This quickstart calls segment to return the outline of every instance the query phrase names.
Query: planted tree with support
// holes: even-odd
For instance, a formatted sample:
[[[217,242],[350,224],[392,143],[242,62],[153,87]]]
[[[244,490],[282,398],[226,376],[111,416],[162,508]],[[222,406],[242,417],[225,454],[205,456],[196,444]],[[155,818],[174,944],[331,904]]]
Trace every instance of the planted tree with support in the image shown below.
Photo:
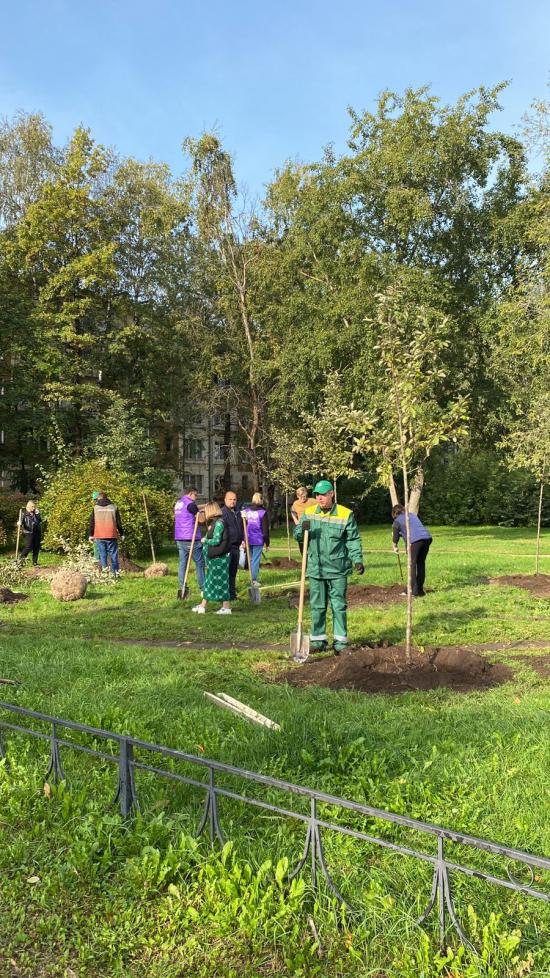
[[[538,500],[535,573],[540,573],[540,540],[543,510],[544,489],[550,478],[550,399],[549,395],[550,355],[550,204],[548,192],[550,180],[550,103],[540,102],[534,104],[535,116],[527,119],[529,140],[543,153],[543,171],[522,204],[517,220],[516,235],[522,252],[515,278],[495,309],[497,329],[493,359],[493,369],[498,383],[507,395],[498,421],[507,429],[499,445],[506,450],[509,467],[528,470],[536,479],[539,487]]]
[[[354,451],[360,455],[373,454],[377,462],[377,471],[382,484],[387,484],[390,474],[399,468],[404,486],[407,541],[407,603],[406,652],[409,660],[411,655],[413,617],[412,572],[409,491],[412,473],[416,471],[420,460],[426,459],[436,445],[449,440],[454,442],[466,433],[466,400],[462,398],[444,402],[439,397],[445,389],[446,370],[442,367],[444,353],[449,343],[447,321],[437,313],[408,303],[404,292],[398,285],[378,297],[377,316],[374,324],[377,337],[376,350],[381,371],[379,390],[372,405],[363,410],[351,405],[341,423],[354,433]]]
[[[540,544],[543,508],[544,489],[550,480],[550,400],[547,391],[540,391],[533,399],[529,408],[523,416],[518,419],[514,428],[501,443],[501,446],[508,450],[507,458],[510,468],[526,469],[536,478],[539,488],[537,518],[535,573],[540,574]]]

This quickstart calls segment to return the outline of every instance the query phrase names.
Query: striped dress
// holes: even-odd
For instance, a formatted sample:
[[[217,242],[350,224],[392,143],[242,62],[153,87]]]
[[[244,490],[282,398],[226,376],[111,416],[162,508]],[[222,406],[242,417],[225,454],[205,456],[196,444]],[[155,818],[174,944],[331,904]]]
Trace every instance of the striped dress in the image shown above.
[[[218,518],[213,528],[210,529],[202,544],[206,570],[205,584],[203,590],[204,599],[211,601],[230,601],[229,582],[229,567],[230,557],[229,553],[213,558],[208,557],[208,545],[220,545],[224,530],[224,524],[222,519]]]

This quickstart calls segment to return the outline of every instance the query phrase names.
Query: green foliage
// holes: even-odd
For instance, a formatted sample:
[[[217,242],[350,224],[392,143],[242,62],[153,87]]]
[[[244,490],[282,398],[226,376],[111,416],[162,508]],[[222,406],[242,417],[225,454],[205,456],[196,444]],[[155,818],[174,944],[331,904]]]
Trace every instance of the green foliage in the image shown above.
[[[16,526],[20,509],[24,510],[27,502],[30,497],[18,492],[8,492],[3,489],[0,493],[0,521],[2,524],[7,538],[6,542],[10,544],[15,543],[17,528]]]
[[[150,438],[145,422],[131,405],[119,396],[115,396],[111,405],[102,418],[100,424],[100,430],[95,441],[90,448],[90,454],[97,462],[138,478],[142,486],[169,491],[173,485],[175,474],[172,470],[159,469],[157,462],[158,445]]]
[[[146,488],[146,496],[153,537],[157,545],[172,530],[172,500],[169,495],[141,484],[136,476],[114,469],[107,468],[102,462],[90,461],[76,464],[69,470],[59,471],[47,482],[41,502],[41,512],[47,523],[47,531],[44,543],[46,548],[58,549],[64,539],[74,546],[88,537],[87,527],[93,504],[91,498],[92,491],[104,490],[112,501],[118,506],[125,534],[124,548],[129,556],[144,556],[149,551],[149,540],[142,496],[142,490]]]
[[[19,561],[16,561],[12,558],[5,558],[0,560],[0,586],[18,590],[28,588],[29,584],[29,580],[25,573],[24,568]]]
[[[474,525],[535,526],[537,521],[538,497],[538,486],[531,473],[524,469],[515,468],[511,470],[502,456],[494,451],[468,448],[464,446],[457,450],[443,449],[433,455],[428,464],[426,482],[422,498],[422,518],[435,524],[456,525],[468,523]],[[543,511],[543,526],[550,526],[550,502],[547,498]]]

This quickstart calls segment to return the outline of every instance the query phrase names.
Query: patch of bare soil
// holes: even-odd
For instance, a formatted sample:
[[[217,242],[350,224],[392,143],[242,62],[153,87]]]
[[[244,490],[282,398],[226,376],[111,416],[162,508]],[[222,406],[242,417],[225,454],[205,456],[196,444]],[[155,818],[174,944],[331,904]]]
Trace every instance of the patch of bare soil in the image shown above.
[[[405,601],[407,596],[403,594],[403,586],[398,584],[387,586],[355,584],[348,585],[347,593],[348,607],[355,607],[365,605],[385,605],[394,603],[398,601]],[[293,593],[289,600],[289,607],[298,607],[299,600],[299,596]]]
[[[51,580],[55,573],[60,569],[60,565],[43,565],[39,566],[35,566],[25,569],[25,575],[32,580],[39,579]]]
[[[510,656],[515,659],[530,667],[538,674],[545,678],[550,678],[550,654],[546,655],[536,655],[527,657],[523,655]]]
[[[119,565],[121,570],[127,573],[142,574],[144,570],[144,568],[135,563],[129,558],[123,555],[119,555]]]
[[[27,600],[29,599],[29,595],[22,593],[17,593],[6,587],[0,587],[0,603],[11,604]]]
[[[391,646],[386,648],[352,647],[338,656],[328,656],[310,659],[302,665],[280,674],[275,680],[295,686],[305,686],[316,685],[331,689],[349,689],[370,693],[398,693],[417,690],[425,691],[444,687],[462,692],[488,688],[505,682],[512,678],[513,672],[501,663],[492,664],[482,656],[465,647],[457,646],[413,651],[410,664],[406,659],[405,648],[401,646]]]
[[[290,570],[299,569],[301,565],[300,562],[292,558],[285,557],[283,558],[271,558],[264,564],[278,570]]]
[[[529,666],[537,673],[546,678],[550,678],[550,655],[546,655],[542,656],[532,656],[527,661]]]
[[[527,590],[535,596],[543,598],[550,598],[550,575],[544,574],[536,575],[515,575],[501,576],[489,579],[489,584],[519,587]]]

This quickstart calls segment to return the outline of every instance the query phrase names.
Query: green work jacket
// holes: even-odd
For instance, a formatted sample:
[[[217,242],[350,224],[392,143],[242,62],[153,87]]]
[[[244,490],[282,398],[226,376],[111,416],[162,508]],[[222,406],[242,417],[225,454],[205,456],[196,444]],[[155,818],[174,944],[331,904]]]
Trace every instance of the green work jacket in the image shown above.
[[[358,527],[352,511],[338,504],[334,504],[331,510],[326,513],[316,504],[306,509],[294,531],[294,538],[301,543],[303,539],[303,520],[309,520],[310,524],[307,571],[309,577],[321,579],[335,578],[348,575],[352,572],[353,564],[363,562],[362,547]]]

